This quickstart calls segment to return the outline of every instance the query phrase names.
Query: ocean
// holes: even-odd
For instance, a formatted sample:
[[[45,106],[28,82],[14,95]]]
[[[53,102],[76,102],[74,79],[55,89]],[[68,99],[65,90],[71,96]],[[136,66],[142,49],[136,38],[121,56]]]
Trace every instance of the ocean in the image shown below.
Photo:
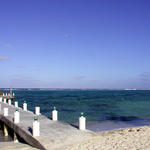
[[[87,128],[94,131],[98,131],[114,129],[136,126],[146,125],[150,125],[150,90],[66,90],[68,89],[62,90],[54,90],[34,89],[36,90],[30,89],[19,90],[14,90],[15,96],[15,100],[18,100],[20,108],[22,105],[25,100],[28,105],[28,110],[34,111],[35,106],[39,106],[41,110],[41,114],[51,118],[51,112],[55,106],[58,111],[58,116],[59,120],[75,125],[78,125],[78,118],[80,117],[80,113],[83,112],[87,122]],[[3,90],[3,92],[9,92],[4,90]]]

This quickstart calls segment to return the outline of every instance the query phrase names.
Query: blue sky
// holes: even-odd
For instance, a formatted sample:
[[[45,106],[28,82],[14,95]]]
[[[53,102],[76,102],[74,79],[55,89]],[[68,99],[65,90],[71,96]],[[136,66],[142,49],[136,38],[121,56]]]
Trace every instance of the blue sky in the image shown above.
[[[0,81],[0,87],[9,87],[11,84],[13,87],[28,88],[111,88],[150,88],[150,0],[0,0],[0,66],[1,70]]]

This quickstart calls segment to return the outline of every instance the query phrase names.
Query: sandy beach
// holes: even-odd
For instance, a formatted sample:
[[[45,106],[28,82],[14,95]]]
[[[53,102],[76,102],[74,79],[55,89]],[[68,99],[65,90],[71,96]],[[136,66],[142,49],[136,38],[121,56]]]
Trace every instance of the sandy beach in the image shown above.
[[[96,136],[90,139],[83,141],[82,142],[71,146],[66,149],[69,150],[150,150],[150,126],[141,126],[143,127],[138,127],[122,129],[118,130],[108,131],[98,132]]]
[[[140,126],[142,127],[137,127],[122,129],[107,131],[98,132],[96,133],[90,138],[87,137],[84,141],[82,137],[80,137],[82,138],[77,140],[80,141],[81,139],[81,142],[79,142],[69,146],[70,147],[65,148],[65,150],[150,150],[150,126]],[[35,149],[37,148],[33,148],[28,145],[19,143],[18,144],[13,142],[2,142],[0,143],[1,149],[5,150],[12,149],[10,150],[17,149],[22,149],[22,150],[26,149],[27,150],[31,149]],[[87,131],[82,131],[85,132]]]
[[[32,147],[29,145],[21,143],[14,143],[13,141],[11,142],[0,142],[0,150],[38,150],[36,148]]]

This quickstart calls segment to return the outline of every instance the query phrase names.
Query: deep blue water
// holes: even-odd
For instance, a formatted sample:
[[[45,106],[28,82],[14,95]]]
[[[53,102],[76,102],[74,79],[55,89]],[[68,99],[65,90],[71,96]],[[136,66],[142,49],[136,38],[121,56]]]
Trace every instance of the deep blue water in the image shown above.
[[[51,117],[51,112],[54,106],[56,107],[59,113],[59,120],[70,123],[74,123],[78,122],[78,118],[81,112],[84,112],[88,122],[99,122],[107,120],[130,121],[140,119],[150,119],[150,90],[138,90],[134,91],[124,90],[120,91],[100,90],[47,90],[15,90],[15,99],[19,101],[19,106],[22,107],[22,102],[27,101],[29,110],[34,111],[34,106],[40,106],[42,114],[48,116],[46,117]]]

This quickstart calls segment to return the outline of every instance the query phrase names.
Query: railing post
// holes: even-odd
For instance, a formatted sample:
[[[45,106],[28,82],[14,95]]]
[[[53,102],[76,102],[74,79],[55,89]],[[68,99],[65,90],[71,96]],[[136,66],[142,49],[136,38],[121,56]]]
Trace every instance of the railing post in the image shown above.
[[[58,113],[56,109],[56,107],[54,107],[54,110],[52,112],[52,119],[53,121],[57,121],[58,119]]]
[[[82,130],[86,130],[86,118],[84,117],[84,113],[82,111],[81,116],[80,118],[79,116],[79,129]]]
[[[35,113],[36,115],[40,115],[40,107],[35,107]]]
[[[9,99],[8,102],[9,105],[11,105],[11,99]]]
[[[33,135],[34,137],[39,136],[40,136],[40,122],[39,122],[37,117],[35,115],[33,125]]]
[[[18,108],[18,101],[15,101],[14,104],[15,107]]]
[[[17,108],[16,111],[14,113],[14,123],[16,123],[16,124],[20,122],[20,114]]]
[[[2,97],[0,97],[0,102],[2,102]]]
[[[26,111],[27,111],[27,105],[26,101],[24,101],[23,106],[23,110]]]
[[[4,110],[4,116],[8,116],[8,108],[5,107]]]
[[[7,99],[5,97],[4,99],[4,103],[7,103]]]

